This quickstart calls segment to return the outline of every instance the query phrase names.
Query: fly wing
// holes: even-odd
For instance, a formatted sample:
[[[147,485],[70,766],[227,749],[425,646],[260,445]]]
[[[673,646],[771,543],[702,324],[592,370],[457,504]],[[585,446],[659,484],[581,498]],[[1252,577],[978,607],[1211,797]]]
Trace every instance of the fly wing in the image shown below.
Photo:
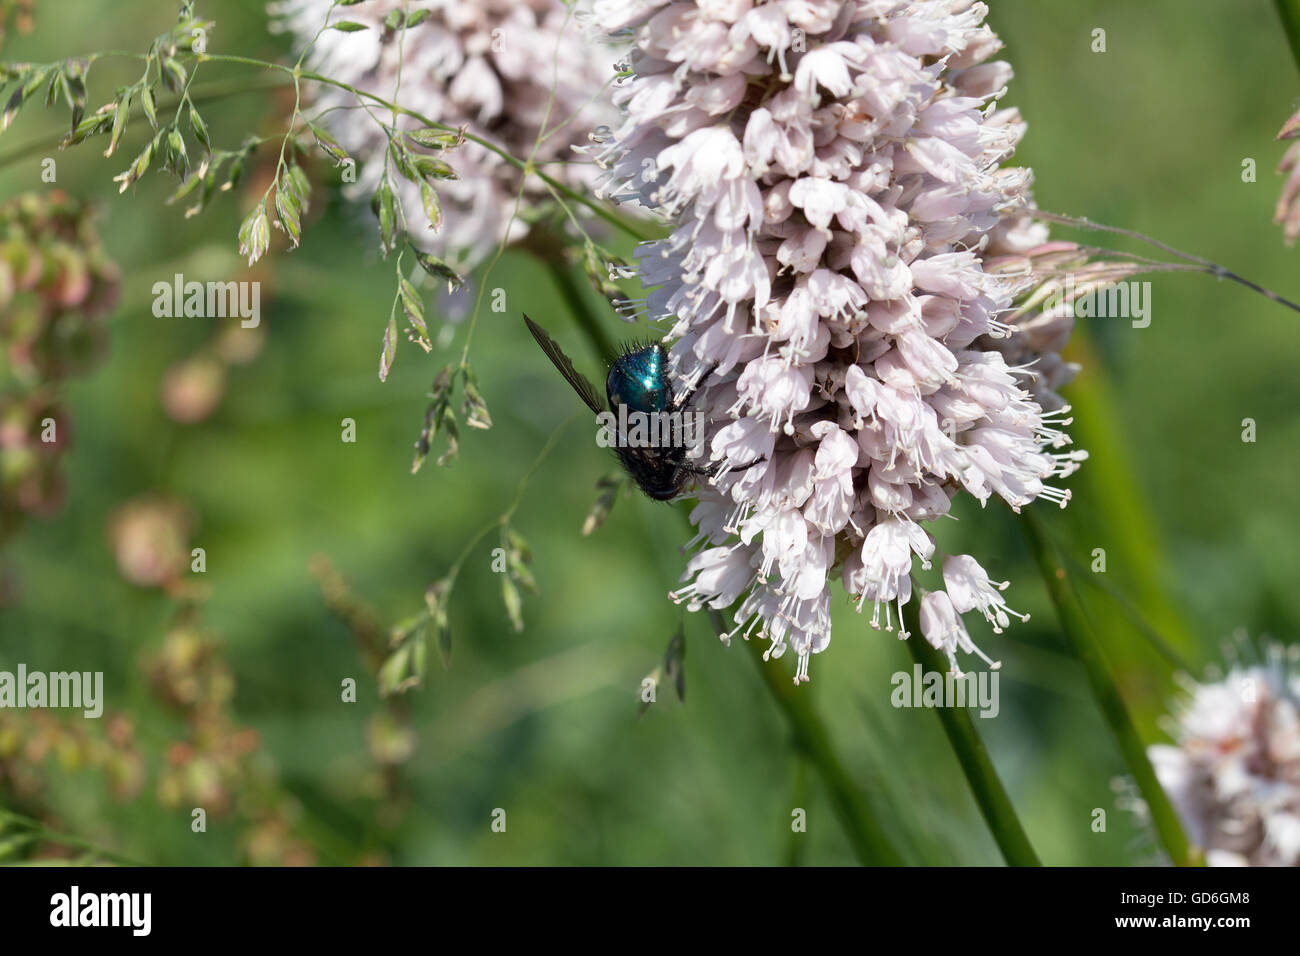
[[[593,412],[598,415],[605,409],[593,384],[575,369],[569,358],[547,332],[535,323],[525,313],[524,320],[529,330],[547,356]]]

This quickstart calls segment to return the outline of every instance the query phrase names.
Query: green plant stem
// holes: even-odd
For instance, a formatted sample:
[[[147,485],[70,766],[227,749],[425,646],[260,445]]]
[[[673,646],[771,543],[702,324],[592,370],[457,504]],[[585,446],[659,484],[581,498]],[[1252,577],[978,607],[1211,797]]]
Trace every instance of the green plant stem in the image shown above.
[[[1175,649],[1122,591],[1107,581],[1105,575],[1091,573],[1060,544],[1059,539],[1040,523],[1039,527],[1054,545],[1060,557],[1076,580],[1085,583],[1108,598],[1129,622],[1135,631],[1145,639],[1154,651],[1173,669],[1190,672],[1194,669],[1188,660]]]
[[[565,303],[586,337],[602,359],[609,359],[617,353],[612,339],[600,324],[597,316],[592,312],[583,289],[575,277],[574,270],[564,259],[558,237],[543,234],[538,241],[525,240],[528,249],[549,271]]]
[[[1300,0],[1274,0],[1277,11],[1298,67],[1300,67]]]
[[[242,77],[236,80],[209,83],[195,88],[188,98],[195,105],[213,102],[232,96],[266,89],[284,82],[279,76],[261,76],[252,78]],[[53,144],[48,136],[35,140],[0,154],[0,169],[34,156],[49,154]],[[148,122],[143,111],[133,113],[127,121],[126,128],[130,129]],[[177,104],[182,102],[178,96]]]
[[[1007,864],[1011,866],[1042,866],[1032,846],[966,707],[939,707],[934,709],[956,755],[982,815]],[[913,658],[925,672],[947,673],[951,666],[945,656],[927,642],[920,632],[918,599],[914,599],[904,608],[904,619],[911,636],[905,641]]]
[[[793,780],[791,802],[793,808],[808,808],[812,796],[808,760],[802,752],[795,752],[793,762]],[[785,865],[792,867],[801,865],[805,857],[807,845],[806,833],[796,831],[792,826],[785,859]]]
[[[758,639],[742,642],[756,665],[761,678],[789,725],[797,747],[816,768],[829,793],[833,808],[860,862],[866,865],[903,865],[903,860],[877,822],[866,800],[839,760],[824,724],[812,705],[812,698],[806,686],[795,687],[786,669],[763,659],[764,648]]]
[[[11,823],[42,841],[80,850],[95,858],[120,865],[137,867],[146,865],[137,861],[78,837],[52,830],[39,821],[0,807],[0,827]]]
[[[1111,569],[1122,571],[1126,592],[1164,639],[1166,645],[1184,659],[1195,659],[1198,645],[1178,606],[1171,601],[1161,570],[1168,567],[1165,547],[1134,464],[1123,424],[1123,409],[1117,401],[1105,360],[1097,349],[1091,328],[1077,327],[1069,346],[1068,358],[1082,366],[1084,372],[1070,385],[1069,397],[1074,423],[1070,432],[1079,447],[1097,451],[1071,480],[1076,497],[1063,515],[1072,532],[1069,540],[1092,542],[1087,548],[1103,546]],[[1125,626],[1119,615],[1106,611],[1099,615],[1102,633],[1110,634]],[[1135,649],[1123,648],[1123,656],[1132,660]]]
[[[1056,610],[1064,637],[1083,669],[1095,699],[1149,810],[1160,841],[1174,864],[1179,866],[1198,865],[1202,862],[1200,853],[1191,848],[1175,812],[1157,779],[1139,735],[1098,645],[1093,627],[1060,554],[1049,539],[1037,516],[1025,512],[1020,522]]]

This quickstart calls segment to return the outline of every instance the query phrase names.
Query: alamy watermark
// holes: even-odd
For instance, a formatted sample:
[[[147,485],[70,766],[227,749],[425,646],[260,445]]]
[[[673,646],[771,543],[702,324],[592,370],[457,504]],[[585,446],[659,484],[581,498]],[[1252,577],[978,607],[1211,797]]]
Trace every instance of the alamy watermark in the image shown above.
[[[0,670],[0,708],[81,708],[86,718],[99,718],[103,711],[103,672],[54,672],[28,671],[25,664],[19,663],[16,672]]]
[[[693,448],[703,439],[705,424],[704,412],[697,411],[643,412],[628,409],[626,405],[619,404],[617,417],[612,411],[603,411],[597,417],[598,424],[597,443],[601,448],[618,447],[647,448]]]
[[[171,282],[160,280],[151,287],[154,297],[152,309],[154,317],[182,317],[215,318],[239,317],[242,328],[256,328],[260,322],[260,283],[256,281],[209,281],[205,283],[185,280],[183,274],[177,272]]]
[[[50,899],[51,909],[49,921],[52,927],[129,928],[134,936],[149,936],[151,931],[152,894],[148,892],[83,892],[77,884],[72,885],[69,892],[53,894]]]
[[[994,718],[1000,711],[999,694],[999,670],[991,670],[956,674],[950,671],[945,674],[937,671],[924,672],[921,663],[916,663],[912,672],[900,671],[892,675],[891,703],[895,708],[926,707],[978,707],[980,718]]]
[[[1078,318],[1130,318],[1134,328],[1147,328],[1151,322],[1151,283],[1147,281],[1120,281],[1098,287],[1094,280],[1089,280],[1081,292],[1072,273],[1067,273],[1062,287],[1054,291],[1045,301],[1042,310],[1045,315],[1060,315]]]

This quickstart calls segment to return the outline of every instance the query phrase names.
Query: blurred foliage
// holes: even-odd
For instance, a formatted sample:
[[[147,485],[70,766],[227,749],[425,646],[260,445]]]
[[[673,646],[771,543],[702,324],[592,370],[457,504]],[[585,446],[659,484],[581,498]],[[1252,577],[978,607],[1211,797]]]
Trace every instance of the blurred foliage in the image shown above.
[[[129,858],[153,863],[662,864],[854,862],[818,777],[808,772],[744,648],[720,646],[703,616],[685,617],[683,654],[664,655],[680,616],[665,596],[681,569],[682,524],[667,506],[622,493],[589,536],[581,533],[611,462],[583,428],[564,429],[519,496],[520,481],[574,408],[574,397],[530,341],[517,316],[525,310],[570,344],[579,342],[564,289],[532,251],[509,251],[472,285],[503,290],[506,312],[482,311],[471,359],[493,427],[463,431],[456,461],[411,472],[411,453],[438,369],[455,362],[466,328],[446,326],[449,299],[425,294],[432,355],[409,349],[381,385],[375,378],[376,333],[393,304],[392,265],[381,261],[369,212],[340,204],[336,169],[307,166],[315,194],[301,248],[277,242],[251,272],[235,250],[237,226],[275,177],[274,157],[256,153],[242,184],[192,220],[163,203],[175,186],[161,174],[117,195],[118,164],[89,147],[57,152],[67,119],[31,103],[0,141],[0,197],[63,194],[99,204],[101,247],[123,269],[104,358],[92,372],[59,381],[59,403],[78,425],[58,464],[67,486],[59,511],[26,522],[0,553],[11,599],[0,611],[0,669],[103,670],[107,708],[98,722],[69,711],[0,711],[0,806]],[[1106,318],[1081,322],[1078,442],[1091,450],[1066,513],[1036,506],[1048,531],[1086,568],[1098,546],[1109,555],[1103,587],[1083,590],[1146,740],[1173,689],[1170,665],[1106,591],[1120,594],[1198,670],[1238,627],[1292,641],[1300,628],[1297,464],[1300,330],[1292,315],[1238,287],[1199,276],[1154,275],[1151,327]],[[1279,120],[1294,111],[1300,84],[1271,3],[1168,0],[1068,4],[994,0],[991,19],[1018,74],[1007,97],[1031,124],[1019,159],[1034,167],[1043,208],[1138,229],[1297,297],[1297,258],[1273,224]],[[951,552],[976,539],[1028,623],[974,638],[1003,662],[999,717],[975,721],[1038,853],[1046,863],[1109,865],[1150,860],[1155,843],[1124,810],[1123,762],[1065,644],[1013,516],[967,505],[937,532]],[[809,686],[844,764],[909,861],[995,864],[999,858],[934,713],[890,707],[891,673],[912,668],[908,651],[837,602],[834,644],[813,661]],[[31,34],[6,33],[5,58],[40,61],[107,48],[136,49],[175,22],[167,3],[38,2]],[[441,609],[456,652],[450,668],[431,655],[420,686],[381,698],[378,671],[401,622],[480,534]],[[194,280],[261,280],[261,327],[239,331],[237,319],[155,318],[151,287],[179,272]],[[293,90],[252,86],[204,103],[206,127],[223,142],[284,130]],[[274,59],[287,54],[256,4],[216,4],[211,48]],[[512,532],[527,541],[529,581],[508,609],[493,554]],[[90,103],[135,80],[137,64],[101,62]],[[20,856],[80,855],[28,826],[12,852]],[[643,676],[661,671],[658,698],[638,721]],[[213,64],[208,80],[236,89],[249,73]],[[149,130],[125,130],[122,155],[136,155]],[[192,807],[207,807],[207,832],[191,831]],[[807,809],[807,833],[791,833],[792,808]],[[1090,52],[1093,29],[1107,30],[1107,53]],[[1242,419],[1257,421],[1258,442],[1241,442]],[[1257,160],[1258,182],[1242,182],[1242,159]],[[1106,833],[1092,832],[1094,807],[1108,811]],[[600,358],[569,346],[589,375]],[[44,158],[57,162],[57,184],[41,180]],[[683,703],[667,687],[681,677],[691,690]],[[190,571],[192,548],[203,548],[205,572]],[[506,832],[491,829],[495,809],[507,811]],[[341,441],[345,418],[354,420],[356,442]],[[611,336],[630,333],[606,310]]]
[[[47,515],[60,508],[66,483],[58,465],[69,444],[73,421],[60,405],[60,385],[70,377],[87,374],[103,357],[107,336],[104,318],[117,297],[118,269],[100,246],[88,207],[57,189],[47,196],[30,193],[0,204],[0,346],[5,358],[0,370],[0,543],[16,532],[27,515]]]

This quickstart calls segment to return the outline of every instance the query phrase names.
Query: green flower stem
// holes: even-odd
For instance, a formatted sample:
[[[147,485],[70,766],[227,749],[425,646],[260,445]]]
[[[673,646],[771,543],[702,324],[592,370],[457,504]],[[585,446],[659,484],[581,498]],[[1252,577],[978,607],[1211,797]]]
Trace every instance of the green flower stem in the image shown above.
[[[574,270],[564,259],[562,240],[557,236],[545,234],[535,239],[531,236],[524,240],[526,247],[549,271],[571,314],[602,359],[606,359],[616,354],[615,346],[589,305],[582,284],[576,279]]]
[[[1170,566],[1142,484],[1137,475],[1123,425],[1123,418],[1104,359],[1097,351],[1091,329],[1076,327],[1067,358],[1082,365],[1084,371],[1069,387],[1068,395],[1074,423],[1070,431],[1078,447],[1095,451],[1093,455],[1070,481],[1076,496],[1062,516],[1073,541],[1090,542],[1085,548],[1104,547],[1111,571],[1121,572],[1128,597],[1163,637],[1166,645],[1184,659],[1194,659],[1198,650],[1197,639],[1170,598],[1161,571]],[[1129,623],[1111,608],[1096,608],[1100,633],[1107,635],[1126,631]],[[1117,663],[1137,663],[1137,647],[1111,645]],[[1138,725],[1149,726],[1156,712],[1163,713],[1163,701],[1146,703]]]
[[[1136,633],[1144,638],[1150,646],[1171,669],[1190,672],[1195,669],[1188,659],[1169,643],[1161,633],[1119,588],[1108,582],[1104,574],[1091,573],[1083,564],[1072,556],[1060,545],[1060,539],[1040,524],[1040,528],[1054,545],[1068,572],[1074,576],[1074,581],[1086,584],[1109,600]],[[1096,614],[1096,604],[1092,612]]]
[[[75,836],[52,830],[39,821],[0,807],[0,830],[11,825],[24,835],[30,835],[38,840],[80,850],[91,858],[125,866],[141,867],[145,864]],[[0,843],[14,834],[13,833],[0,834]]]
[[[1046,584],[1066,641],[1084,670],[1091,690],[1149,810],[1159,838],[1171,860],[1178,866],[1201,865],[1201,854],[1191,848],[1175,812],[1159,783],[1118,688],[1103,658],[1091,623],[1060,554],[1049,539],[1037,516],[1027,512],[1021,515],[1021,526]]]
[[[939,707],[934,709],[956,755],[982,815],[1007,864],[1011,866],[1042,866],[1032,846],[966,707]],[[905,642],[913,658],[925,672],[947,673],[950,666],[946,657],[922,637],[919,620],[919,599],[915,598],[904,608],[904,622],[911,635]]]
[[[833,808],[860,862],[866,865],[903,865],[903,860],[877,822],[865,798],[838,758],[827,730],[812,704],[812,697],[807,686],[795,687],[786,668],[764,660],[762,643],[757,639],[741,642],[757,667],[761,678],[789,725],[796,745],[804,756],[816,767],[829,794]]]
[[[808,807],[812,798],[812,793],[809,762],[803,752],[795,752],[793,759],[793,780],[790,807]],[[792,827],[789,835],[784,864],[790,868],[802,865],[808,844],[803,834],[797,831]]]
[[[187,99],[196,106],[221,100],[244,93],[255,92],[283,84],[283,78],[276,76],[255,76],[205,84],[195,87]],[[0,154],[0,169],[37,155],[47,155],[55,145],[47,135],[38,139]],[[143,111],[134,111],[127,121],[126,128],[131,129],[148,122]],[[178,98],[178,105],[182,100]]]
[[[1277,11],[1298,67],[1300,67],[1300,0],[1275,0]]]

